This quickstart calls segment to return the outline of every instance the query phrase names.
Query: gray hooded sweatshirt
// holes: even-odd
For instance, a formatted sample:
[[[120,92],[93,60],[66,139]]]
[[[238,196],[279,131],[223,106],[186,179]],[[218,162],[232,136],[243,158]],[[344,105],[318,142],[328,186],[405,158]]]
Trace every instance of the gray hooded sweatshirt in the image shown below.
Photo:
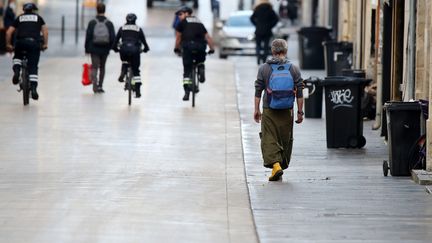
[[[266,89],[266,83],[270,78],[272,71],[271,64],[284,64],[289,63],[288,59],[281,59],[273,57],[267,60],[265,64],[262,64],[259,68],[257,76],[257,80],[255,82],[255,97],[260,98],[262,94],[262,91]],[[292,64],[290,68],[290,72],[293,78],[294,82],[294,86],[296,90],[296,98],[303,98],[303,86],[304,88],[303,80],[301,76],[300,69],[296,66]],[[262,104],[263,108],[270,108],[267,100],[267,92],[264,92],[263,100]]]

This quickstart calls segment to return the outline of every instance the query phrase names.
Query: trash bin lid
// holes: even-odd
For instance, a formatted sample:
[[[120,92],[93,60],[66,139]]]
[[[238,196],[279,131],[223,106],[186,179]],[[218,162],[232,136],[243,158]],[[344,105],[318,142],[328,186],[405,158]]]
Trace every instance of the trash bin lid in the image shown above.
[[[366,85],[366,84],[371,82],[371,79],[367,79],[358,77],[344,76],[328,76],[330,77],[325,77],[325,79],[320,83],[324,86],[329,85],[338,85],[357,84]]]
[[[328,36],[329,34],[332,30],[332,28],[315,26],[310,26],[312,27],[305,27],[299,28],[301,29],[296,32],[302,35],[319,35]]]
[[[337,50],[352,50],[353,48],[353,43],[351,42],[343,41],[339,42],[334,40],[323,41],[323,46],[330,46],[337,47]]]
[[[342,72],[342,76],[346,76],[355,77],[365,78],[366,76],[365,70],[359,69],[343,69],[341,70]]]
[[[321,79],[317,77],[312,76],[308,78],[303,80],[305,82],[303,83],[308,83],[316,85],[320,85],[321,81]]]
[[[392,102],[387,102],[385,103],[383,108],[388,111],[392,111],[409,110],[421,110],[421,109],[419,101],[412,101],[408,102],[400,101],[394,101]]]

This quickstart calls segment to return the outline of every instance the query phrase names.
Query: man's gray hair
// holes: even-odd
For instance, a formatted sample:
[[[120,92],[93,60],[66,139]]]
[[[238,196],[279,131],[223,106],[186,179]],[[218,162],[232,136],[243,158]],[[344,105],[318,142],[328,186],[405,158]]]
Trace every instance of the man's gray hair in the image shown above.
[[[287,42],[283,39],[276,39],[272,41],[271,45],[271,49],[272,53],[280,54],[281,53],[286,54],[288,49]]]

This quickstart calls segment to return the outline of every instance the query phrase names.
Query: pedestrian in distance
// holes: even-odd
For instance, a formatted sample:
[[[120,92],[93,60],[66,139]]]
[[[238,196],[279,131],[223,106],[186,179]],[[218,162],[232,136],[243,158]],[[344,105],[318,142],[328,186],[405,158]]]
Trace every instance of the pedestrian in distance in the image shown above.
[[[140,88],[142,84],[140,74],[140,55],[142,51],[146,53],[150,50],[146,40],[145,35],[141,27],[136,24],[137,16],[133,13],[129,13],[126,17],[126,24],[120,27],[116,35],[114,43],[113,48],[115,52],[120,52],[120,57],[123,63],[122,64],[121,73],[118,79],[119,82],[124,82],[124,78],[127,72],[128,66],[130,64],[133,72],[132,86],[135,92],[136,98],[140,98],[141,96]],[[142,50],[142,45],[144,47]]]
[[[253,10],[253,14],[250,18],[251,22],[255,25],[255,31],[256,51],[257,61],[258,65],[262,63],[265,63],[266,59],[269,54],[269,46],[270,40],[273,35],[272,28],[275,27],[279,20],[279,18],[273,8],[272,4],[267,0],[260,0]]]
[[[291,157],[293,142],[293,125],[294,115],[293,113],[295,100],[297,105],[296,121],[297,125],[303,121],[303,95],[302,93],[304,85],[299,68],[288,61],[287,56],[287,42],[282,39],[275,39],[271,44],[272,57],[259,67],[257,78],[255,82],[255,102],[254,119],[257,123],[261,122],[261,130],[260,134],[262,155],[264,163],[264,167],[273,169],[268,181],[276,181],[281,178],[284,169],[288,168]],[[261,97],[263,101],[262,104],[262,114],[260,109]],[[263,96],[262,91],[265,91]]]
[[[8,28],[12,25],[15,20],[16,16],[16,7],[15,0],[9,0],[7,4],[4,8],[0,6],[0,18],[1,16],[0,22],[0,53],[4,51],[6,51],[6,32]],[[15,38],[14,36],[13,36],[12,37],[13,42]],[[0,3],[0,5],[1,5],[4,3]],[[2,47],[1,45],[2,43],[3,45]]]
[[[16,5],[15,0],[9,0],[4,12],[3,23],[4,21],[4,27],[6,30],[11,26],[12,26],[15,20],[16,16]]]
[[[279,16],[284,25],[285,26],[288,19],[289,19],[288,14],[288,0],[282,0],[280,1],[279,10]]]
[[[197,17],[192,16],[193,11],[190,7],[183,6],[175,13],[180,17],[180,22],[176,28],[176,38],[174,52],[175,53],[182,56],[183,66],[184,70],[183,75],[183,86],[185,93],[183,98],[183,102],[189,100],[189,96],[192,88],[192,76],[193,61],[195,60],[198,64],[198,81],[202,83],[205,82],[205,71],[206,49],[208,44],[210,49],[208,53],[213,55],[214,51],[214,46],[213,41],[205,27]]]
[[[298,0],[288,0],[288,4],[287,9],[288,17],[291,21],[291,25],[293,25],[294,26],[298,17]]]
[[[100,2],[96,7],[97,14],[95,18],[89,21],[86,32],[85,45],[85,53],[90,54],[91,58],[92,65],[91,74],[91,78],[93,86],[93,93],[104,93],[103,85],[105,73],[105,66],[109,53],[112,48],[114,42],[115,36],[115,31],[113,23],[105,16],[105,12],[106,8],[105,4]]]
[[[177,14],[176,12],[174,15],[174,17],[172,25],[173,30],[174,28],[174,34],[177,27],[180,22],[180,19],[178,15]]]
[[[27,3],[23,5],[24,13],[18,16],[13,23],[8,29],[6,33],[6,47],[8,51],[14,51],[13,64],[13,68],[14,74],[12,80],[13,84],[15,85],[19,83],[19,79],[23,57],[24,59],[24,52],[28,61],[27,65],[31,90],[31,95],[32,99],[37,100],[39,96],[37,92],[38,80],[38,65],[40,57],[40,51],[48,48],[48,29],[43,18],[35,13],[38,9],[34,3]],[[15,34],[15,38],[11,37]],[[11,42],[13,38],[15,42]]]

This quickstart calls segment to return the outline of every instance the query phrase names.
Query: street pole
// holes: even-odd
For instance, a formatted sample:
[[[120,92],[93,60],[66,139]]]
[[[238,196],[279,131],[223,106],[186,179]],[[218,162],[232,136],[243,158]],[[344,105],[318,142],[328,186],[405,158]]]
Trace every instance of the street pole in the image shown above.
[[[239,2],[238,9],[240,10],[244,10],[244,0],[240,0]]]
[[[66,16],[62,15],[61,22],[61,44],[64,44],[65,36],[65,17]]]
[[[78,44],[78,37],[79,25],[78,27],[79,23],[79,0],[76,0],[76,6],[75,23],[75,43]]]

